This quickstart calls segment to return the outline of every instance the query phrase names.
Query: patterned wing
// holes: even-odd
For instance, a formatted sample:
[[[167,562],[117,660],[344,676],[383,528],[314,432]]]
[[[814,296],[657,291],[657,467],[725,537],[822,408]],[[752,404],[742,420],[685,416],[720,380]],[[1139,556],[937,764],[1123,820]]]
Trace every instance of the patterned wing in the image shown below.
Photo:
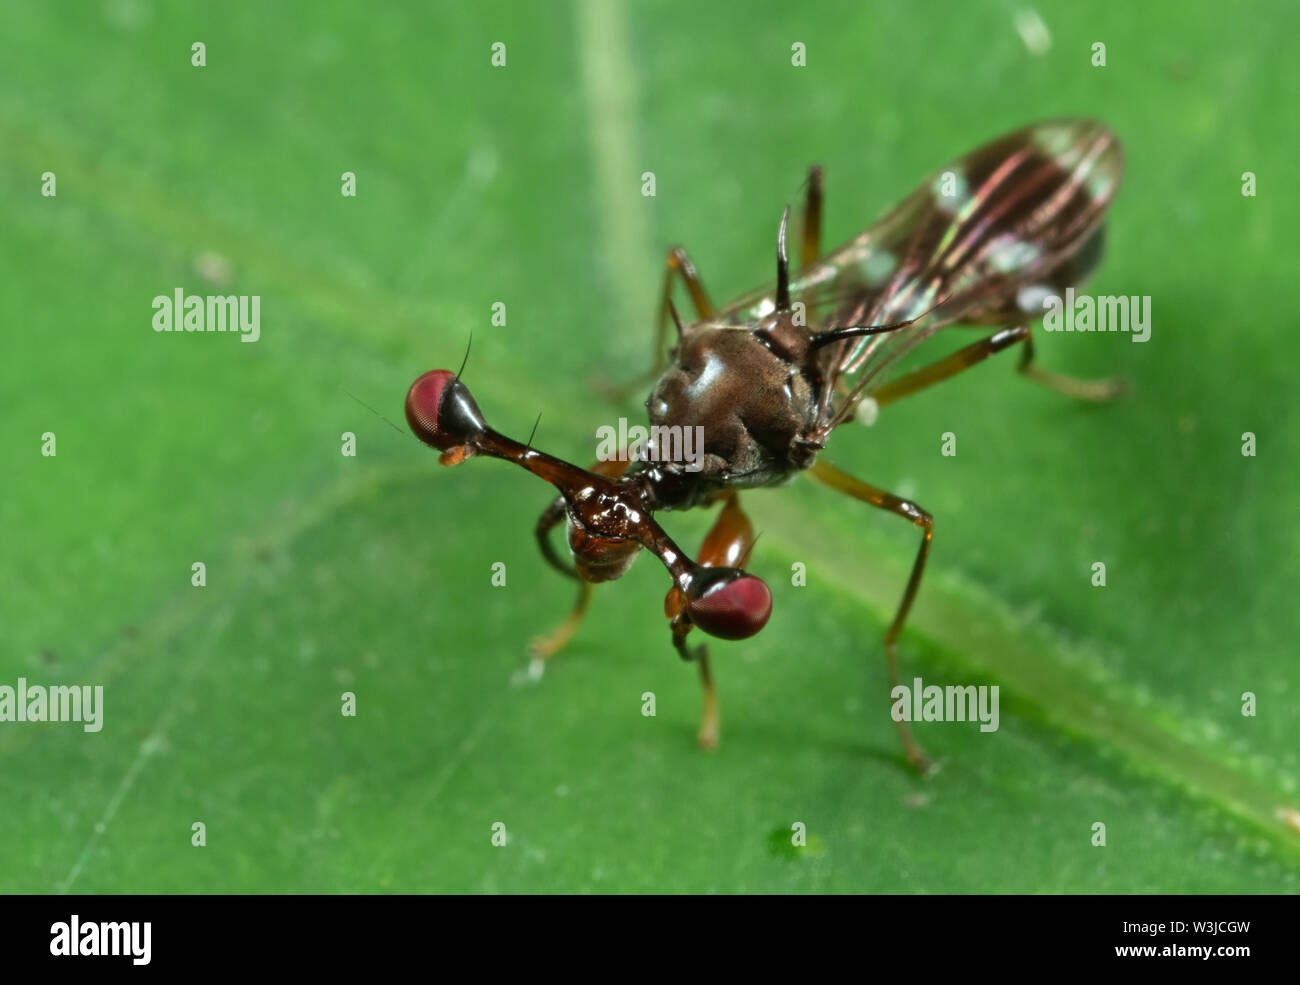
[[[1104,214],[1119,185],[1123,157],[1117,137],[1102,124],[1086,120],[1056,120],[1038,123],[988,143],[938,171],[883,218],[800,274],[791,286],[793,298],[804,301],[820,329],[916,322],[900,330],[836,343],[825,348],[824,373],[838,386],[826,388],[832,427],[850,418],[860,399],[885,382],[887,370],[948,324],[1019,324],[1041,316],[1043,298],[1085,280],[1100,257]],[[756,292],[733,305],[721,318],[745,320],[769,314],[773,306],[770,292]]]

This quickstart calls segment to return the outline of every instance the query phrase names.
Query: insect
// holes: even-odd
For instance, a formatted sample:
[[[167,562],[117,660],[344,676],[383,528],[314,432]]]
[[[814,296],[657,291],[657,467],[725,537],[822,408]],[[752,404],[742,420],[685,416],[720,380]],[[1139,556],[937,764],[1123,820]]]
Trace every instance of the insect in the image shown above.
[[[488,425],[460,374],[434,370],[418,377],[406,396],[406,419],[418,439],[440,450],[444,466],[482,454],[511,461],[547,481],[560,492],[538,521],[536,536],[546,561],[580,583],[570,616],[552,633],[534,642],[534,660],[545,661],[570,639],[587,610],[592,584],[620,578],[642,549],[655,554],[672,577],[664,608],[677,653],[698,665],[704,694],[699,744],[712,747],[719,741],[718,703],[706,645],[687,645],[692,629],[732,641],[757,634],[769,620],[773,599],[764,581],[744,570],[756,536],[738,500],[744,490],[788,484],[800,473],[917,526],[921,539],[909,579],[883,641],[891,689],[898,684],[897,642],[923,577],[933,535],[933,517],[918,505],[841,471],[819,457],[834,430],[856,418],[870,422],[882,407],[941,382],[1008,348],[1020,346],[1018,372],[1072,398],[1102,402],[1123,391],[1119,380],[1076,380],[1038,367],[1030,323],[1043,311],[1043,300],[1080,284],[1095,268],[1102,253],[1105,213],[1121,181],[1122,151],[1115,134],[1097,121],[1063,119],[1037,123],[987,143],[940,170],[864,232],[829,253],[822,253],[823,170],[815,165],[808,174],[798,269],[792,276],[787,250],[788,205],[777,231],[776,281],[721,308],[714,307],[688,254],[678,246],[668,251],[650,379],[657,379],[646,403],[652,428],[702,428],[702,448],[690,464],[652,453],[580,468],[501,434]],[[655,519],[656,512],[720,505],[721,509],[694,560],[671,539]],[[909,373],[895,372],[901,360],[950,325],[983,330],[978,340]],[[895,722],[907,760],[923,773],[931,767],[904,721]],[[683,282],[698,318],[684,325],[671,298],[677,281]],[[572,563],[557,552],[550,533],[565,524]]]

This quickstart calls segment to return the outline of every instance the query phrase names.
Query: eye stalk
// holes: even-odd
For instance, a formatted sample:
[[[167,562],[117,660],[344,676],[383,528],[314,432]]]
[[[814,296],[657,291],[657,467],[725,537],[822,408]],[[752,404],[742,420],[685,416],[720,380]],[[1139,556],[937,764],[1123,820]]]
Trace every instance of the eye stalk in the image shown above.
[[[764,581],[735,567],[693,563],[655,521],[642,482],[630,477],[615,478],[579,468],[505,436],[488,426],[467,386],[449,370],[433,370],[418,377],[408,391],[404,408],[408,423],[418,440],[442,451],[441,464],[455,465],[472,456],[488,456],[515,463],[559,489],[571,527],[570,543],[589,581],[603,581],[621,575],[638,549],[644,548],[656,555],[674,579],[667,613],[674,623],[675,644],[694,626],[715,637],[730,640],[748,639],[765,627],[772,610],[772,596]],[[680,612],[685,617],[680,622],[673,618]]]
[[[726,640],[740,640],[752,637],[764,628],[772,612],[772,596],[766,584],[758,577],[733,568],[706,568],[700,574],[707,577],[707,582],[701,586],[700,594],[688,602],[687,609],[691,622],[709,635]]]

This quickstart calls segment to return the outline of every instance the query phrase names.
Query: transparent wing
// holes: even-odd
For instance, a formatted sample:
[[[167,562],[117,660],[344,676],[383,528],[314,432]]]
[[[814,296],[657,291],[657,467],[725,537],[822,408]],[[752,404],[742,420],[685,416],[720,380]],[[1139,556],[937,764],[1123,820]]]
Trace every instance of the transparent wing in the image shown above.
[[[809,323],[822,328],[913,323],[903,329],[827,345],[823,362],[830,429],[849,418],[862,398],[883,384],[902,358],[949,324],[1020,324],[1042,315],[1042,298],[1085,280],[1100,257],[1103,216],[1120,183],[1123,156],[1117,137],[1104,125],[1088,120],[1056,120],[1035,124],[986,144],[941,169],[871,227],[800,274],[792,286],[792,297],[807,304]],[[771,291],[756,291],[735,303],[720,317],[746,319],[767,315],[773,306]]]

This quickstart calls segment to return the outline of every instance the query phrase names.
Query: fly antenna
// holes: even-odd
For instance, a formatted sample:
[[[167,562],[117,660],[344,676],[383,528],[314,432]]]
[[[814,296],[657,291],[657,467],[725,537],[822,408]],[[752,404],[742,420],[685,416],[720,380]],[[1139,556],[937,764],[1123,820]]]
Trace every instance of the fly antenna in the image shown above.
[[[468,358],[472,344],[472,328],[469,333],[469,337],[467,341],[467,347],[461,366],[456,374],[455,379],[459,380],[467,363]]]
[[[779,228],[777,250],[777,265],[776,310],[781,313],[791,310],[789,279],[789,265],[786,247],[786,234],[790,210],[788,203],[785,208]]]

